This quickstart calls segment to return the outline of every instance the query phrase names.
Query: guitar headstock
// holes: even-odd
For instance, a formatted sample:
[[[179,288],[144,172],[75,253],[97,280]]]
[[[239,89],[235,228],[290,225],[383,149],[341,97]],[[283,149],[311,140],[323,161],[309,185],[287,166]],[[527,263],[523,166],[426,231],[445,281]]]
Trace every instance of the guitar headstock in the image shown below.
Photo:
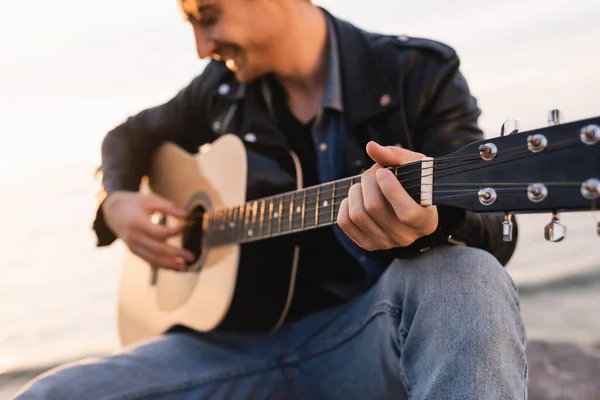
[[[560,232],[561,226],[558,220],[558,214],[563,211],[595,210],[600,202],[600,117],[564,123],[560,111],[552,110],[549,114],[547,127],[525,132],[518,132],[518,123],[513,120],[506,121],[502,127],[501,136],[470,144],[451,154],[436,159],[434,165],[433,203],[437,205],[447,205],[477,212],[523,213],[552,212],[555,218],[547,227],[546,236],[548,240],[559,241],[565,236]],[[507,217],[507,230],[510,222]],[[600,236],[600,224],[597,231]]]

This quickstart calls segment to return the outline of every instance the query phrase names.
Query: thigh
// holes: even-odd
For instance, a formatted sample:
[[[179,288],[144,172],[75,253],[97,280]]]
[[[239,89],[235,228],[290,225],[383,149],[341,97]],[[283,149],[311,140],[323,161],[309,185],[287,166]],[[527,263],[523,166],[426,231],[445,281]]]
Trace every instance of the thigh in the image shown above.
[[[343,306],[312,316],[295,324],[296,332],[295,336],[296,340],[294,351],[284,362],[287,378],[292,382],[299,399],[323,400],[346,399],[408,399],[404,376],[399,368],[400,350],[401,346],[397,332],[402,314],[401,309],[396,303],[397,297],[395,292],[387,296],[383,294],[379,283],[365,294]]]
[[[215,335],[199,335],[186,332],[176,332],[103,358],[85,360],[64,365],[38,377],[24,388],[17,396],[18,400],[35,399],[104,399],[108,400],[141,399],[209,399],[284,398],[285,386],[280,368],[264,353],[278,350],[266,347],[264,352],[260,352],[260,343],[249,340],[236,339]],[[254,351],[245,351],[244,345],[251,347]]]
[[[409,398],[406,388],[404,375],[399,367],[400,351],[394,331],[398,323],[393,309],[381,309],[365,320],[352,331],[342,330],[330,337],[330,346],[324,346],[313,351],[302,354],[297,364],[291,371],[300,399],[322,400],[347,399],[391,399],[400,400]]]
[[[308,327],[316,317],[299,322],[300,329],[311,332],[297,348],[286,372],[293,377],[296,389],[307,399],[335,399],[358,398],[381,399],[405,399],[410,397],[453,398],[498,398],[504,395],[519,399],[525,387],[526,365],[524,349],[525,334],[519,313],[517,292],[512,281],[498,262],[485,252],[468,248],[448,247],[432,250],[414,259],[393,262],[368,292],[339,309],[323,313],[328,324],[315,324],[321,328],[313,331]]]

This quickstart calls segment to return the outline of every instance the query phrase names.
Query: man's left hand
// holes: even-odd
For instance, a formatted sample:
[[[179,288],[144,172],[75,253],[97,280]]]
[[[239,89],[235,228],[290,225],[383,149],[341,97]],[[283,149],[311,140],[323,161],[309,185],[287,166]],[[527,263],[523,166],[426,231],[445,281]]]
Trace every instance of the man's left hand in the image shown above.
[[[408,246],[419,238],[433,233],[438,225],[438,215],[436,206],[423,207],[412,199],[392,172],[384,167],[396,166],[425,158],[422,154],[391,146],[383,147],[371,141],[367,145],[366,149],[368,154],[376,163],[361,175],[361,182],[351,186],[347,198],[342,201],[337,218],[337,222],[340,227],[356,244],[368,251],[381,250]]]

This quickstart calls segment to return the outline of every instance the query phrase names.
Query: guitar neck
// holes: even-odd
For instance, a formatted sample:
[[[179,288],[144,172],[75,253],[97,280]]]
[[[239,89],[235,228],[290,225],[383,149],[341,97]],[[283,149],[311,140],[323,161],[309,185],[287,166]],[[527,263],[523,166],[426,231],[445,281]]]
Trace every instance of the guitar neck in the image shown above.
[[[600,199],[600,117],[505,136],[472,143],[451,154],[433,159],[428,157],[418,161],[389,168],[412,199],[423,206],[450,206],[474,212],[522,213],[597,210]],[[279,195],[254,200],[238,206],[202,213],[202,229],[205,245],[210,246],[248,242],[303,231],[336,223],[341,202],[348,196],[349,187],[361,181],[359,175]]]
[[[412,199],[422,206],[450,206],[474,212],[524,213],[596,210],[600,201],[600,117],[566,123],[522,133],[514,133],[469,144],[451,154],[434,158],[428,157],[418,161],[389,168]],[[207,246],[213,246],[254,241],[308,230],[336,223],[341,202],[348,196],[349,188],[362,178],[358,175],[312,187],[254,200],[238,206],[201,213],[203,242]]]
[[[203,215],[203,234],[206,246],[215,246],[253,241],[280,236],[335,224],[342,200],[348,196],[349,188],[354,184],[360,182],[361,177],[358,175],[295,191],[250,201],[242,205],[208,212]],[[423,205],[431,205],[431,196],[427,189],[432,187],[432,161],[426,160],[389,168],[402,183],[405,189],[414,200]]]

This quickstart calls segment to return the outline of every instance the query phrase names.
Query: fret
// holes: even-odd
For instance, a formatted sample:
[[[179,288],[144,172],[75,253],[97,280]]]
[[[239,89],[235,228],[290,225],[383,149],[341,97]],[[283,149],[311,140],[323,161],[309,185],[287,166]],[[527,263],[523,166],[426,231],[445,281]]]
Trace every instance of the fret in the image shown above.
[[[247,238],[250,238],[255,236],[257,230],[256,227],[257,208],[258,204],[257,201],[253,201],[251,207],[252,209],[251,214],[252,212],[250,225],[247,229],[245,234]]]
[[[220,228],[222,224],[221,220],[222,218],[222,211],[218,209],[215,213],[215,219],[213,227],[214,236],[217,243],[221,243],[223,239],[221,233],[222,232]]]
[[[281,210],[280,212],[281,197],[275,197],[270,200],[270,205],[271,209],[269,212],[269,224],[270,228],[269,235],[277,235],[280,231],[280,216]]]
[[[317,187],[315,206],[315,226],[318,226],[319,216],[319,204],[320,190],[320,186]]]
[[[304,197],[306,192],[304,190],[300,191],[292,193],[292,215],[290,229],[294,231],[299,230],[303,228],[303,215],[304,209],[303,205],[304,201]]]
[[[216,239],[215,220],[216,217],[214,212],[211,212],[209,215],[208,231],[209,233],[211,243],[214,243]]]
[[[230,226],[232,209],[233,208],[229,207],[225,210],[224,215],[224,222],[225,228],[223,231],[223,238],[226,242],[231,240],[231,230]]]
[[[267,233],[268,236],[272,236],[276,233],[277,225],[277,215],[278,217],[277,211],[278,207],[277,206],[278,198],[273,198],[273,197],[268,200],[269,207],[268,205],[268,215],[266,219],[266,223],[268,224]]]
[[[245,210],[245,205],[241,205],[237,207],[236,224],[234,228],[235,235],[236,241],[238,241],[243,238],[243,233],[244,227],[243,218]]]
[[[336,187],[336,183],[335,180],[332,184],[332,194],[330,208],[331,206],[331,213],[330,222],[333,222],[334,220],[334,207],[335,203]]]
[[[326,225],[332,222],[332,218],[336,217],[333,212],[333,208],[332,204],[333,192],[331,197],[329,194],[326,197],[324,194],[319,196],[318,212],[317,216],[319,225]],[[322,191],[325,192],[333,190],[333,185],[329,186],[323,186]]]
[[[251,207],[249,203],[246,203],[244,209],[245,207],[244,227],[241,239],[243,239],[247,237],[247,232],[250,228],[250,213]]]
[[[256,202],[256,223],[254,227],[255,229],[253,235],[254,237],[259,236],[260,236],[261,228],[261,213],[262,201],[258,200]]]
[[[241,238],[241,233],[243,229],[243,221],[244,205],[241,205],[237,207],[236,206],[235,211],[234,226],[232,227],[233,235],[235,241],[239,241]]]
[[[223,208],[221,214],[221,223],[219,229],[220,229],[219,240],[220,243],[224,243],[228,242],[230,238],[229,225],[229,213],[230,209],[228,208]]]
[[[240,206],[234,206],[236,207],[232,207],[232,216],[231,221],[229,226],[231,233],[231,237],[234,242],[238,240],[239,236],[239,223],[240,225],[239,218]]]
[[[211,213],[211,222],[210,227],[211,237],[213,242],[218,243],[218,232],[219,232],[217,228],[218,226],[218,215],[216,212],[212,212],[214,213]]]
[[[294,202],[293,198],[294,194],[290,195],[290,196],[288,212],[288,220],[289,218],[288,231],[292,229],[293,218],[294,212]]]
[[[281,196],[280,205],[280,209],[281,211],[279,215],[280,223],[279,232],[277,233],[282,233],[289,232],[291,228],[291,218],[293,214],[291,209],[293,201],[293,195],[289,194],[284,194],[286,195]]]
[[[319,189],[318,185],[317,187],[312,187],[306,190],[305,200],[306,206],[305,204],[304,219],[304,228],[308,228],[316,226],[315,222],[316,216],[316,204],[317,192]]]
[[[236,213],[237,207],[230,207],[229,210],[229,220],[227,226],[227,235],[228,241],[235,241],[237,238],[237,233],[236,229],[237,223]]]
[[[267,200],[263,200],[262,203],[260,211],[260,234],[261,236],[265,236],[269,234],[269,215],[267,210],[268,206],[269,208]],[[266,221],[267,225],[265,230],[264,223],[265,225],[265,211],[267,211],[267,216]]]
[[[222,243],[226,242],[227,238],[227,209],[222,209],[221,212],[219,229],[220,231],[219,235],[220,237],[220,242]]]
[[[278,233],[282,232],[281,231],[282,221],[283,203],[283,198],[281,197],[279,198],[278,215],[277,219],[278,225]]]
[[[302,210],[302,220],[301,227],[304,228],[305,226],[305,221],[306,203],[307,191],[305,190],[303,191]]]
[[[334,214],[336,218],[336,219],[335,219],[331,221],[332,223],[336,221],[337,217],[341,204],[341,199],[336,205],[335,203],[333,207],[334,211]]]

